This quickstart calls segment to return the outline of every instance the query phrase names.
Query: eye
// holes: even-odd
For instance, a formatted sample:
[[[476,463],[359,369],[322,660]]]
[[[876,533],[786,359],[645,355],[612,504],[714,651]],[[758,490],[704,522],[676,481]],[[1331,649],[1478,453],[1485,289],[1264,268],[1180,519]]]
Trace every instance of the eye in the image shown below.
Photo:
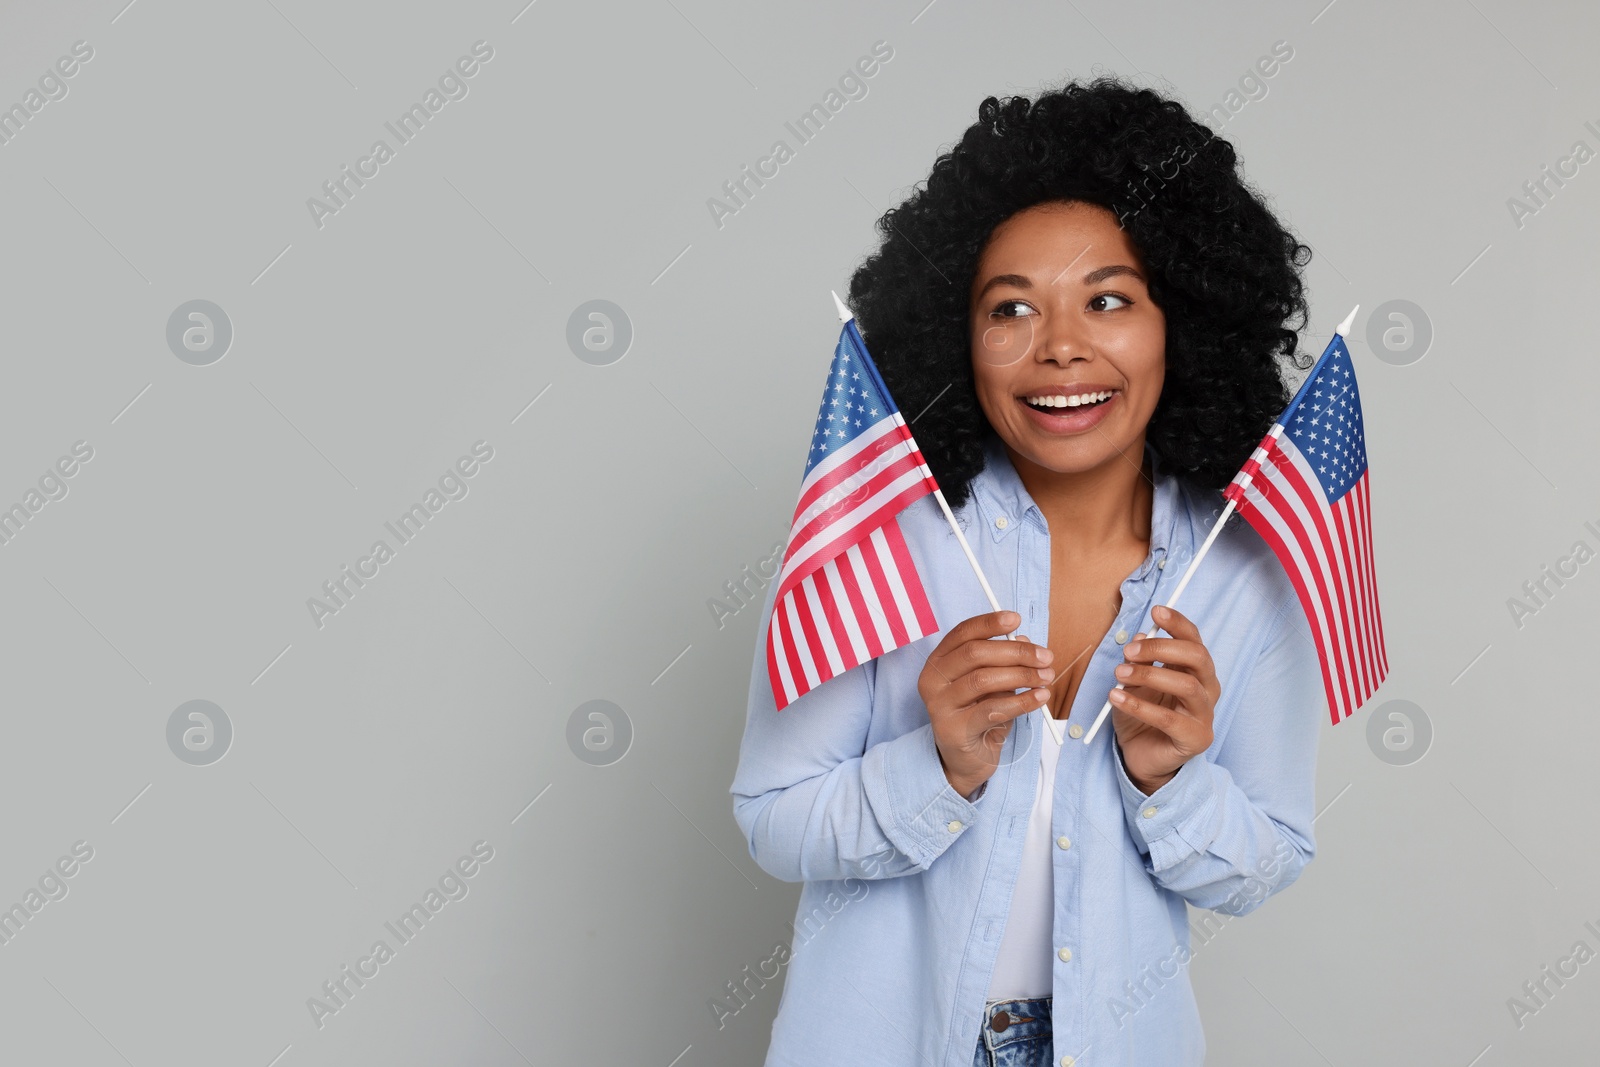
[[[1030,306],[1023,301],[1014,299],[1002,301],[991,314],[991,317],[1006,318],[1016,318],[1025,317],[1021,314],[1009,314],[1003,313],[1004,309],[1015,307],[1027,309],[1028,313],[1036,314]]]
[[[1089,305],[1093,306],[1096,302],[1104,300],[1118,300],[1123,301],[1124,305],[1131,306],[1132,301],[1117,294],[1111,293],[1101,293],[1092,298]],[[1106,310],[1115,310],[1115,308],[1111,308]]]

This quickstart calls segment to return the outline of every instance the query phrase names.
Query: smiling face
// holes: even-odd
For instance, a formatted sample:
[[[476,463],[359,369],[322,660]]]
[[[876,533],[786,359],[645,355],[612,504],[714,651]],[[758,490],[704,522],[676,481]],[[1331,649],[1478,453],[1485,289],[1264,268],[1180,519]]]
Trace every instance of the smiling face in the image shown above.
[[[1146,428],[1161,396],[1165,370],[1165,316],[1149,296],[1143,260],[1111,211],[1096,204],[1057,201],[1035,205],[1010,216],[994,229],[980,257],[969,301],[970,343],[977,395],[987,419],[1013,455],[1056,473],[1082,473],[1126,460],[1141,465]]]

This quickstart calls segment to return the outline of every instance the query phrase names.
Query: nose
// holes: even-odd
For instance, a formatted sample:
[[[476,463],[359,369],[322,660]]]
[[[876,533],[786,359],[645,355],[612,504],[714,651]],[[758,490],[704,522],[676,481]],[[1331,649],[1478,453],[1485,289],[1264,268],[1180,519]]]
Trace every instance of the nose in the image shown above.
[[[1064,366],[1076,359],[1090,361],[1093,357],[1092,346],[1084,325],[1077,316],[1067,313],[1049,315],[1049,322],[1037,328],[1035,340],[1035,359],[1039,362],[1051,362]]]

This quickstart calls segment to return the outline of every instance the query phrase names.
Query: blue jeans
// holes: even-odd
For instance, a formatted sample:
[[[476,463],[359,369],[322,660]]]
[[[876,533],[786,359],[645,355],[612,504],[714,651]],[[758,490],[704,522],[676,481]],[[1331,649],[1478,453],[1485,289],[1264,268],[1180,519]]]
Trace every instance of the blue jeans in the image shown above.
[[[1050,1067],[1052,1041],[1051,996],[1041,998],[989,1002],[985,1007],[984,1020],[975,1052],[973,1067]]]

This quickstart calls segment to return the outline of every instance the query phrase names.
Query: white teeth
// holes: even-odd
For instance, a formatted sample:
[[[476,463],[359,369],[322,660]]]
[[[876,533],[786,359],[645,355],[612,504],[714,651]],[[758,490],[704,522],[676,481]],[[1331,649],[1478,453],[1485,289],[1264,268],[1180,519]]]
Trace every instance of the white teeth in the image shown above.
[[[1061,395],[1024,398],[1032,406],[1041,407],[1074,407],[1107,399],[1114,395],[1114,391],[1103,391],[1069,396]]]

